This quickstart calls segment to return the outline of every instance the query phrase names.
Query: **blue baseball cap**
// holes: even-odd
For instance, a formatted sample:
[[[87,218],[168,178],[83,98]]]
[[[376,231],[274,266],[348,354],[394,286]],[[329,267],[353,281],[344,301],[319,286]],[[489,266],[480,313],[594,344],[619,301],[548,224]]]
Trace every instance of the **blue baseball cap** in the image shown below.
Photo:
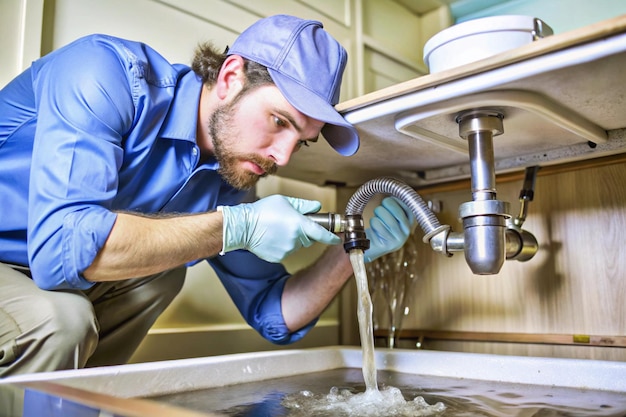
[[[338,103],[343,72],[347,61],[347,51],[329,34],[324,30],[321,21],[306,20],[286,15],[276,15],[259,20],[247,29],[237,38],[228,51],[228,55],[238,55],[265,66],[277,87],[293,107],[307,116],[326,123],[320,132],[330,145],[341,155],[348,156],[355,154],[359,147],[359,137],[356,129],[335,110],[334,106]]]

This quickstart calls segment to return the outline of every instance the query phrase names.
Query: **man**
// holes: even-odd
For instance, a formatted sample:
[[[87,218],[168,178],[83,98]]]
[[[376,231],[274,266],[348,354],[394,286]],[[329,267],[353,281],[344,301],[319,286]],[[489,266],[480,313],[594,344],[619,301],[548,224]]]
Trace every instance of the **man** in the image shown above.
[[[182,288],[186,266],[207,258],[247,322],[269,341],[285,344],[302,338],[353,272],[338,237],[302,215],[319,210],[319,202],[273,195],[253,203],[241,204],[246,189],[285,164],[300,147],[316,141],[320,133],[342,155],[352,155],[359,147],[357,132],[335,110],[347,52],[316,22],[281,15],[263,19],[246,29],[225,54],[216,53],[210,45],[199,46],[191,67],[170,64],[147,45],[102,35],[87,36],[40,59],[0,91],[0,291],[0,376],[79,367],[126,363],[158,316]],[[367,234],[372,247],[365,253],[369,261],[400,247],[409,235],[412,220],[394,198],[388,198],[379,206]],[[316,263],[290,277],[280,262],[286,255],[315,241],[331,245]]]

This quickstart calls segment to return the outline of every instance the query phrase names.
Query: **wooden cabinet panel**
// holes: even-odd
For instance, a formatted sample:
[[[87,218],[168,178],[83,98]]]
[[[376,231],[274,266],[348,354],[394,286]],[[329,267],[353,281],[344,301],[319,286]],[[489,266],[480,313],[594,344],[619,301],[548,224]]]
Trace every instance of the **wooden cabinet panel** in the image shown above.
[[[421,74],[414,69],[406,66],[393,60],[377,51],[369,48],[365,48],[364,53],[364,80],[365,84],[363,92],[367,93],[397,84],[398,83],[412,79]]]
[[[352,23],[350,8],[351,5],[350,0],[302,0],[302,2],[310,7],[310,8],[318,11],[324,15],[347,27],[351,27]]]
[[[418,280],[413,290],[409,313],[404,320],[404,328],[476,332],[621,336],[626,335],[626,259],[621,252],[626,242],[623,231],[626,227],[626,164],[622,163],[537,177],[535,192],[524,227],[536,236],[540,247],[536,256],[527,262],[507,261],[498,275],[474,276],[466,265],[462,252],[446,259],[422,243],[419,231],[415,237],[420,244]],[[511,354],[529,354],[626,360],[626,348],[572,346],[514,347],[503,343],[440,342],[427,343],[427,348],[445,347],[455,350]],[[437,215],[442,223],[450,224],[455,231],[463,230],[457,218],[458,205],[471,199],[469,189],[462,191],[422,194],[424,198],[443,202],[444,211]],[[497,183],[498,199],[511,202],[511,213],[517,213],[520,182]]]
[[[420,30],[420,18],[396,2],[388,1],[362,0],[362,7],[363,33],[368,39],[372,39],[383,48],[388,54],[416,65],[420,62],[422,53],[422,42]]]
[[[208,11],[202,14],[191,6],[198,5],[194,2],[185,2],[190,7],[189,11],[161,2],[150,0],[138,0],[130,2],[122,0],[110,0],[106,2],[95,0],[55,0],[53,27],[49,28],[53,40],[51,49],[55,49],[70,42],[79,37],[93,33],[103,33],[141,41],[147,43],[173,62],[189,63],[196,45],[202,41],[212,41],[217,46],[226,45],[232,42],[238,34],[238,30],[231,28],[238,26],[221,23],[226,15],[231,22],[239,21],[243,25],[256,19],[249,13],[233,7],[228,8],[222,1],[210,2],[215,12],[216,19],[211,19]]]

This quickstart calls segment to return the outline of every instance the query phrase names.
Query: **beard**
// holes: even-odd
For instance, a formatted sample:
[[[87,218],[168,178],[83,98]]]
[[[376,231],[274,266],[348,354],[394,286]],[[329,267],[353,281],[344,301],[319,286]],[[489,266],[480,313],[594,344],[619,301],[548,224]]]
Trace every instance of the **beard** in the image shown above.
[[[237,103],[240,101],[236,98],[231,103],[219,106],[213,113],[210,118],[209,130],[211,137],[215,157],[219,165],[218,172],[227,183],[233,187],[240,190],[246,190],[255,186],[260,178],[276,173],[277,169],[277,165],[272,161],[255,154],[240,153],[234,150],[233,143],[240,134],[238,130],[234,125],[233,120],[238,108]],[[243,169],[238,163],[242,161],[249,161],[254,163],[264,170],[264,174],[260,175]]]

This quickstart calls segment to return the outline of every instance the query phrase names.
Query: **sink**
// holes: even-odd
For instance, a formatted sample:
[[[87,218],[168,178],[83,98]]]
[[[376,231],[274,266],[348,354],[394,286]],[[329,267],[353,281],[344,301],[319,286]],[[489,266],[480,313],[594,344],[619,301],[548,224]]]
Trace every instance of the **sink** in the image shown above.
[[[29,387],[45,392],[49,390],[59,396],[76,389],[82,395],[74,395],[75,401],[85,401],[92,392],[109,399],[108,403],[123,407],[126,400],[135,408],[140,403],[152,404],[159,399],[196,392],[207,398],[229,392],[243,403],[259,400],[260,388],[237,391],[240,387],[256,383],[256,387],[275,386],[293,390],[308,389],[314,386],[313,381],[325,372],[352,372],[350,381],[361,382],[362,353],[360,347],[332,347],[249,353],[54,372],[26,375],[4,379],[0,383],[0,389],[9,386]],[[447,379],[448,398],[466,397],[471,390],[501,393],[502,398],[515,398],[514,390],[530,393],[563,402],[562,397],[570,398],[572,404],[578,404],[576,398],[590,399],[586,405],[588,413],[576,415],[610,416],[625,415],[626,408],[626,362],[527,357],[401,349],[377,349],[375,353],[377,369],[381,375],[396,374],[392,381],[404,384],[419,377],[419,388],[427,392],[442,386],[442,381]],[[281,378],[295,378],[312,383],[303,383],[303,388],[287,383],[280,384]],[[324,393],[329,392],[333,379],[319,389]],[[515,415],[502,411],[502,416]],[[184,411],[184,404],[175,404]],[[379,384],[386,379],[380,376]],[[221,410],[205,410],[213,413]],[[107,402],[102,409],[106,410]]]
[[[383,176],[395,177],[415,187],[470,177],[469,162],[465,143],[459,136],[455,117],[459,111],[485,108],[502,110],[504,133],[494,138],[494,153],[497,173],[519,170],[536,165],[550,165],[618,154],[626,152],[626,87],[621,70],[626,67],[626,15],[582,28],[551,36],[491,57],[451,69],[427,75],[338,104],[338,109],[346,119],[355,125],[361,137],[361,147],[355,156],[346,157],[339,156],[323,141],[294,155],[289,166],[280,168],[279,175],[321,185],[330,184],[358,186],[371,179]]]

